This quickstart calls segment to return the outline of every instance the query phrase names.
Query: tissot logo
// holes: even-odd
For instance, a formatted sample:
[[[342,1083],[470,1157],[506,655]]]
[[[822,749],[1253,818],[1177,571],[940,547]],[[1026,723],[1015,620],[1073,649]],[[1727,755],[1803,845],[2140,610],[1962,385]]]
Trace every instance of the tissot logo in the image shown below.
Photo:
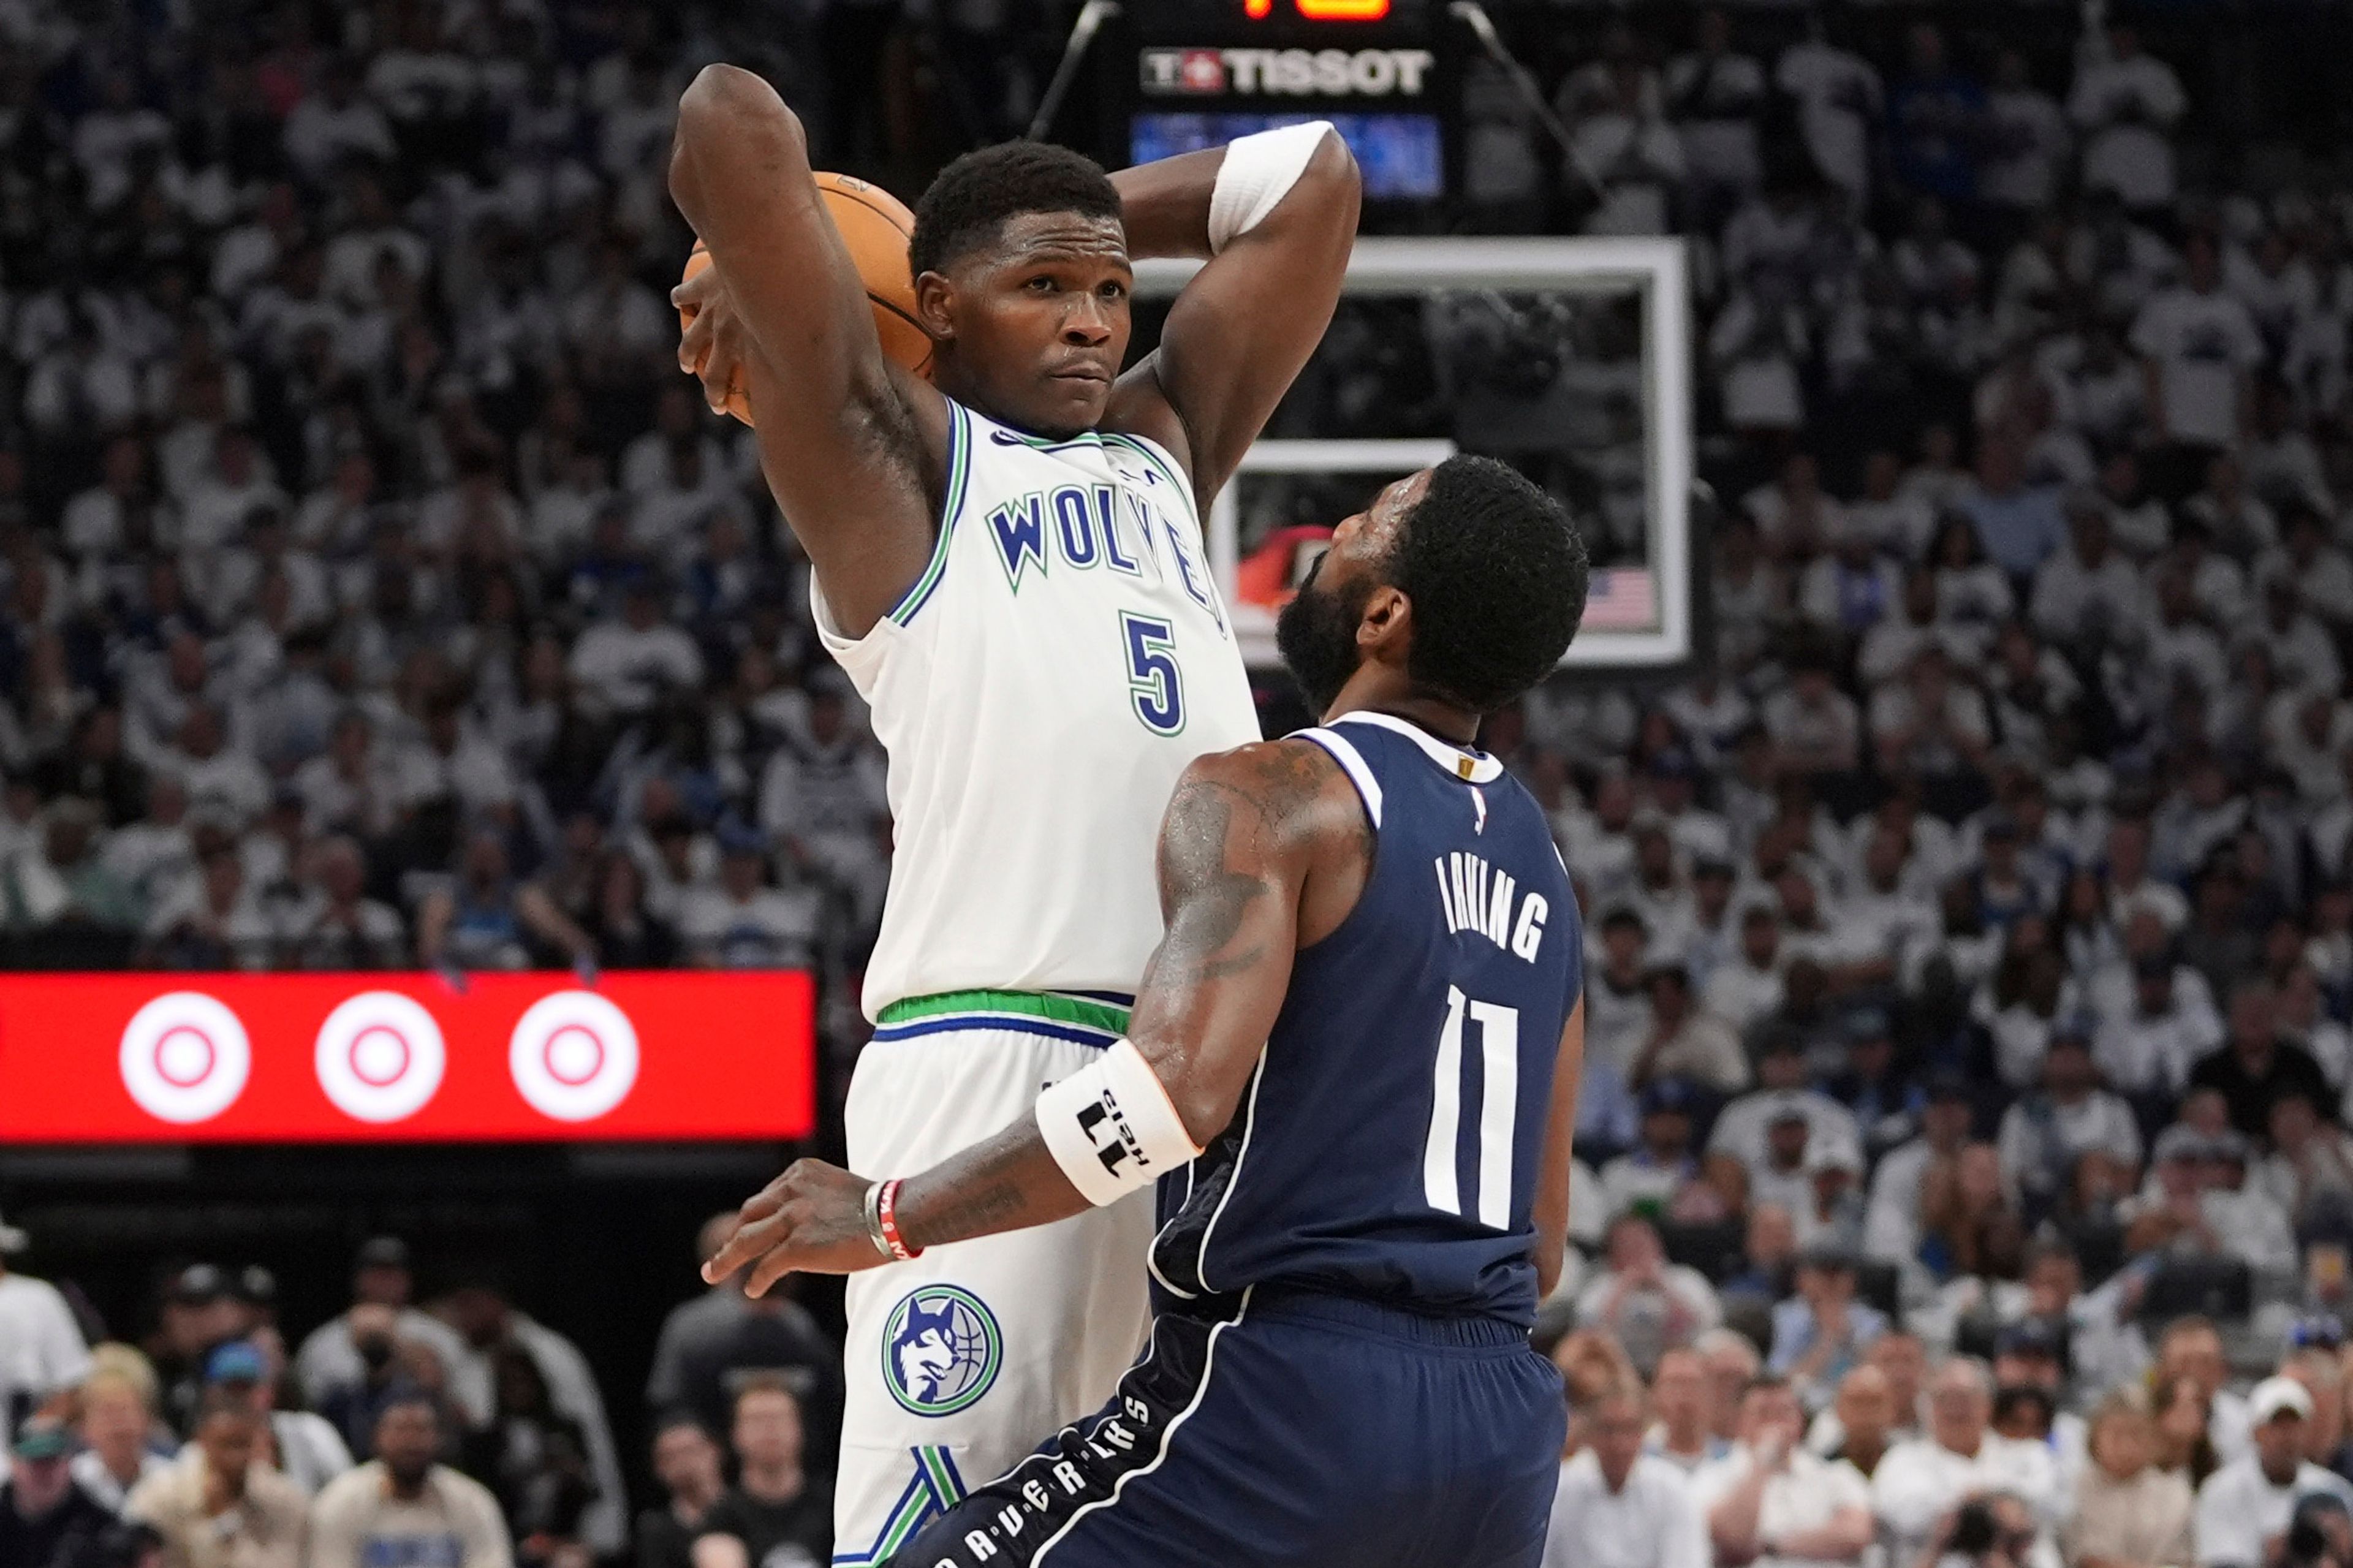
[[[1305,49],[1162,47],[1143,49],[1139,61],[1142,90],[1152,95],[1282,95],[1309,97],[1420,96],[1435,59],[1431,52],[1424,49]]]

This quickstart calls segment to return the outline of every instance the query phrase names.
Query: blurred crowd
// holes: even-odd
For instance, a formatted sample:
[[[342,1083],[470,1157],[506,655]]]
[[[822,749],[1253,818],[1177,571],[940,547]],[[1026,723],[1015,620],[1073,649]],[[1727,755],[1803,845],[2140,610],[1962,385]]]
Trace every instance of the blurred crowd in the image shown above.
[[[830,1561],[832,1453],[840,1420],[839,1346],[786,1291],[751,1301],[731,1281],[677,1307],[664,1322],[644,1395],[649,1468],[660,1500],[631,1522],[622,1464],[596,1379],[577,1347],[482,1283],[463,1283],[420,1301],[407,1245],[389,1235],[366,1241],[353,1260],[349,1307],[297,1340],[279,1320],[277,1281],[267,1268],[191,1263],[164,1281],[145,1338],[112,1341],[85,1300],[5,1266],[28,1237],[0,1223],[0,1568],[587,1568],[634,1553],[638,1568],[818,1568]],[[704,1226],[704,1257],[735,1218],[730,1213]]]
[[[2353,1005],[2353,717],[2344,681],[2353,616],[2353,407],[2346,404],[2348,205],[2331,183],[2187,186],[2176,132],[2196,117],[2177,66],[2145,50],[2135,17],[2093,14],[2064,58],[2032,57],[2015,37],[1952,36],[1934,15],[1892,19],[1865,55],[1839,15],[1802,21],[1714,11],[1607,23],[1597,58],[1557,83],[1574,153],[1495,197],[1494,214],[1562,210],[1585,232],[1688,234],[1702,310],[1704,468],[1718,500],[1707,582],[1713,658],[1664,690],[1598,684],[1539,692],[1490,737],[1550,803],[1588,922],[1588,1036],[1572,1277],[1546,1311],[1576,1413],[1549,1560],[1629,1568],[1749,1563],[2200,1564],[2221,1568],[2353,1562],[2343,1348],[2353,1226],[2348,1015]]]
[[[721,55],[789,67],[780,39],[829,62],[824,19],[754,7],[397,4],[26,7],[0,24],[0,960],[14,967],[315,968],[727,965],[812,967],[829,978],[854,964],[877,920],[890,846],[881,760],[848,690],[811,657],[805,574],[756,473],[747,430],[711,416],[675,363],[676,322],[665,294],[689,238],[663,188],[675,98],[696,65]],[[836,109],[802,98],[840,162],[881,144],[876,114],[849,71]]]

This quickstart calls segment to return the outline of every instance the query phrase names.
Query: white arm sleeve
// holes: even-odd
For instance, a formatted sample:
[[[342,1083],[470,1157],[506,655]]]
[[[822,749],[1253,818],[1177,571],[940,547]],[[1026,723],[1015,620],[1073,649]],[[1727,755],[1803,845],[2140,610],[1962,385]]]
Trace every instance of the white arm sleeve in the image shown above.
[[[1208,227],[1212,254],[1220,253],[1232,239],[1266,219],[1295,184],[1332,125],[1328,121],[1315,121],[1242,136],[1229,144],[1213,188]]]

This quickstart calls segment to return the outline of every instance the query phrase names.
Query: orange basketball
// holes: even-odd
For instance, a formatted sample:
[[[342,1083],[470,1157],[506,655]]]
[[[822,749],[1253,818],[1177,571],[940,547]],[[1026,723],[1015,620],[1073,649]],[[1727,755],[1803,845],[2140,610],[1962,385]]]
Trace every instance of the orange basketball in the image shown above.
[[[884,353],[903,367],[928,379],[931,372],[932,342],[917,321],[907,249],[914,218],[908,208],[887,192],[855,177],[818,171],[814,175],[822,200],[861,276]],[[753,423],[747,394],[740,379],[729,390],[724,410],[749,426]],[[686,261],[681,281],[690,280],[711,265],[706,247],[697,239]],[[692,311],[681,310],[681,331],[691,322]]]

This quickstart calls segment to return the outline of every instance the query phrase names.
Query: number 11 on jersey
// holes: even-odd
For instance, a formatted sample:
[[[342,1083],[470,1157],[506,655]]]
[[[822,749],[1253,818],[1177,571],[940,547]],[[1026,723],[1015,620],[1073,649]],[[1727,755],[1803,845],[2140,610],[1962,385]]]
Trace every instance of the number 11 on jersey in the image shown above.
[[[1480,1028],[1483,1070],[1477,1133],[1479,1142],[1477,1220],[1488,1228],[1509,1230],[1511,1224],[1514,1126],[1517,1090],[1519,1014],[1514,1008],[1468,999],[1458,987],[1449,986],[1447,1016],[1439,1041],[1435,1068],[1434,1096],[1424,1163],[1425,1196],[1431,1208],[1459,1216],[1463,1213],[1458,1173],[1463,1074],[1465,1014]]]

